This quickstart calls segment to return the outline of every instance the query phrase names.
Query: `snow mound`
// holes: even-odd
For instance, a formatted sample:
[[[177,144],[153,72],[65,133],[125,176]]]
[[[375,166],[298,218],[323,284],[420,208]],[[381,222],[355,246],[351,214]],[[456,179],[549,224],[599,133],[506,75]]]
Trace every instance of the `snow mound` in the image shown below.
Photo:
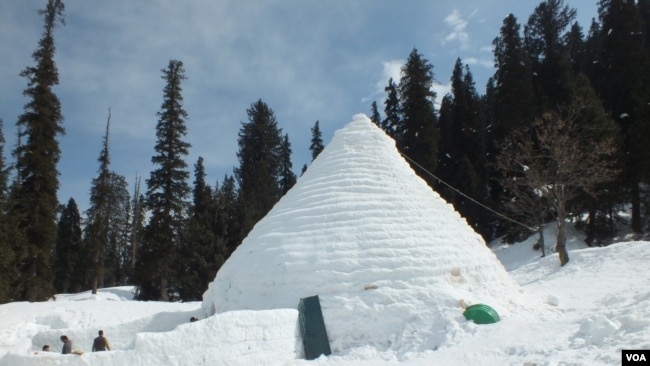
[[[336,132],[333,139],[294,186],[252,230],[220,270],[204,296],[202,307],[207,315],[232,311],[296,308],[301,298],[319,295],[329,338],[334,354],[343,354],[355,348],[371,346],[381,351],[411,352],[435,349],[452,335],[459,323],[465,322],[458,301],[489,304],[504,318],[524,313],[529,306],[520,289],[482,239],[453,208],[417,176],[395,147],[394,141],[364,115],[358,114],[342,129]]]

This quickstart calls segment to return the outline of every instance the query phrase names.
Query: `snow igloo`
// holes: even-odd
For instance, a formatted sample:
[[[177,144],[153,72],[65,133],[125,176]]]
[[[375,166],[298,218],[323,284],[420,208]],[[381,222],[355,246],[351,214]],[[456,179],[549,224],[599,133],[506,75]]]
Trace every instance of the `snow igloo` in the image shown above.
[[[498,311],[504,319],[528,305],[519,288],[483,240],[458,213],[420,178],[396,149],[395,142],[363,114],[358,114],[343,128],[335,132],[334,137],[294,186],[255,226],[222,267],[204,295],[202,306],[207,315],[238,310],[296,309],[301,298],[319,295],[324,320],[333,353],[345,353],[354,348],[371,346],[378,350],[420,351],[436,349],[464,320],[459,301],[488,304]]]

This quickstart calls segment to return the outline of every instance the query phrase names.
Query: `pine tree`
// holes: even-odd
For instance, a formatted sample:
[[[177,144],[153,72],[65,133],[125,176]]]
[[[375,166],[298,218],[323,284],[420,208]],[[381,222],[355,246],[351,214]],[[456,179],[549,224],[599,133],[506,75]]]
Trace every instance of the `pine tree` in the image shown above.
[[[217,207],[217,217],[213,227],[213,231],[217,237],[224,240],[227,248],[227,252],[226,259],[234,251],[244,238],[245,232],[243,232],[242,221],[244,216],[236,187],[236,182],[234,177],[226,175],[221,185],[216,188],[214,194]]]
[[[610,240],[617,232],[616,206],[624,200],[619,194],[620,190],[616,186],[617,182],[613,179],[605,183],[600,184],[597,188],[598,194],[583,194],[569,203],[575,212],[588,211],[585,242],[590,245],[596,245]],[[620,130],[614,120],[606,113],[602,101],[595,91],[587,77],[583,74],[579,74],[576,79],[575,100],[580,101],[583,105],[582,111],[576,120],[576,124],[585,130],[585,138],[580,143],[585,144],[584,149],[589,149],[591,141],[601,141],[607,139],[613,141],[618,148],[617,154],[611,158],[619,162],[625,158],[620,152]]]
[[[504,19],[500,32],[500,36],[493,40],[496,71],[494,77],[495,84],[494,138],[497,142],[501,140],[514,128],[531,124],[535,114],[534,96],[532,80],[531,61],[525,51],[523,42],[520,36],[520,27],[515,17],[511,14]]]
[[[493,80],[494,84],[489,86],[486,92],[486,96],[491,98],[492,128],[490,142],[488,149],[490,158],[489,163],[494,167],[496,157],[501,153],[500,149],[506,136],[513,130],[531,125],[541,106],[537,105],[533,85],[532,61],[526,51],[524,43],[520,33],[520,26],[514,14],[509,14],[503,21],[499,36],[493,40],[496,71]],[[490,196],[492,202],[509,202],[512,197],[506,196],[498,175],[493,169],[490,178]],[[498,224],[497,232],[507,235],[511,239],[518,236],[521,232],[520,226],[514,226],[508,221],[503,221]]]
[[[648,88],[648,56],[645,48],[639,46],[645,43],[643,24],[637,8],[634,3],[623,0],[600,0],[599,5],[599,14],[602,32],[602,46],[599,61],[602,72],[598,91],[602,98],[606,109],[618,124],[623,137],[621,150],[625,160],[621,161],[622,170],[620,186],[625,188],[632,205],[631,226],[636,233],[642,232],[640,183],[649,178],[644,176],[647,169],[647,147],[649,143],[650,129],[649,116],[647,103],[649,95]]]
[[[30,100],[24,107],[24,112],[17,121],[20,137],[26,141],[14,150],[18,172],[18,182],[11,214],[19,220],[18,227],[24,234],[24,247],[20,249],[24,254],[19,265],[21,274],[19,280],[17,299],[32,301],[46,300],[54,294],[53,278],[51,268],[52,253],[56,239],[56,218],[58,203],[57,192],[59,187],[57,165],[60,158],[60,150],[56,135],[64,134],[60,102],[52,88],[58,84],[58,71],[54,61],[55,45],[53,33],[57,23],[64,24],[64,3],[60,0],[49,0],[45,9],[39,12],[44,18],[44,30],[37,49],[32,56],[37,66],[26,68],[20,75],[28,79],[28,86],[24,93]]]
[[[132,208],[132,217],[130,231],[129,229],[130,236],[129,240],[130,244],[130,269],[129,274],[131,278],[134,276],[137,260],[137,255],[143,236],[143,229],[145,225],[145,197],[140,193],[141,177],[136,174],[134,188],[134,192],[131,206]]]
[[[213,196],[211,187],[205,181],[206,175],[202,157],[199,157],[194,167],[194,174],[193,201],[190,211],[185,238],[178,257],[182,259],[177,262],[179,266],[180,286],[179,292],[181,301],[197,301],[202,299],[202,294],[207,290],[208,286],[227,257],[227,251],[224,238],[216,236],[212,227],[216,219],[216,202]]]
[[[92,293],[97,294],[97,289],[106,286],[115,286],[122,283],[127,274],[128,265],[124,261],[125,252],[129,244],[128,240],[129,212],[130,199],[125,178],[110,170],[109,136],[111,115],[109,110],[106,127],[102,143],[102,148],[98,160],[100,164],[98,175],[91,183],[90,207],[86,212],[87,220],[84,239],[89,252],[88,260],[91,264],[90,279]]]
[[[413,49],[401,71],[401,79],[398,88],[402,119],[401,126],[401,139],[397,141],[400,151],[413,161],[411,165],[415,172],[433,187],[435,182],[434,178],[424,171],[435,172],[437,164],[438,146],[440,137],[438,123],[434,107],[434,103],[436,95],[431,89],[434,81],[433,66],[414,49]]]
[[[244,211],[245,215],[242,222],[242,231],[245,235],[273,206],[281,198],[282,191],[280,184],[282,161],[281,155],[283,139],[281,130],[277,126],[277,122],[273,111],[261,100],[257,100],[247,111],[249,122],[242,124],[238,139],[239,149],[237,154],[240,166],[234,170],[239,186],[239,196],[241,207]]]
[[[152,157],[152,163],[158,168],[151,172],[150,177],[147,181],[147,206],[150,211],[149,221],[144,231],[145,237],[139,251],[135,279],[138,287],[137,298],[144,300],[158,300],[165,301],[174,299],[176,295],[177,275],[174,270],[177,252],[182,242],[182,228],[186,215],[187,202],[186,198],[190,191],[188,183],[189,173],[186,169],[187,165],[183,158],[188,155],[190,144],[182,140],[187,132],[185,121],[187,113],[183,108],[183,101],[181,83],[185,78],[185,70],[181,61],[171,60],[167,68],[162,70],[163,78],[166,82],[161,109],[157,114],[159,118],[156,130],[157,141],[155,145],[156,155]]]
[[[128,275],[129,259],[127,256],[130,246],[129,238],[130,234],[129,230],[130,204],[131,199],[128,190],[128,184],[125,177],[111,170],[108,181],[110,189],[106,207],[107,215],[107,235],[108,239],[104,264],[105,269],[104,273],[102,286],[116,286],[124,284]]]
[[[100,164],[98,175],[93,181],[91,187],[90,202],[90,206],[86,214],[88,218],[85,235],[90,254],[90,260],[92,265],[91,278],[91,288],[93,294],[97,294],[98,287],[103,287],[104,274],[106,254],[109,244],[109,215],[108,211],[109,199],[111,195],[110,172],[109,135],[111,114],[109,108],[105,133],[103,139],[102,148],[98,160]]]
[[[376,101],[373,101],[371,105],[371,113],[370,117],[371,121],[377,125],[379,127],[381,127],[381,121],[382,121],[378,108]]]
[[[486,215],[481,207],[472,202],[472,199],[484,202],[488,199],[487,184],[487,161],[486,134],[480,98],[476,91],[472,75],[467,65],[463,66],[461,60],[457,59],[452,75],[451,82],[453,96],[444,96],[440,114],[440,134],[445,137],[440,141],[440,160],[444,164],[438,166],[438,176],[446,182],[461,191],[464,195],[458,195],[453,191],[445,188],[438,191],[467,219],[468,223],[487,238],[488,234]]]
[[[584,55],[583,72],[587,75],[595,89],[598,90],[602,87],[602,80],[603,70],[600,61],[600,57],[602,50],[604,36],[599,23],[594,19],[592,19],[588,34],[584,43]]]
[[[397,86],[394,82],[392,78],[389,78],[388,84],[385,88],[387,95],[384,105],[385,105],[384,111],[385,117],[381,124],[382,129],[391,137],[395,140],[398,147],[401,146],[402,129],[401,116],[401,109]]]
[[[8,189],[9,176],[9,172],[5,165],[4,150],[5,141],[3,130],[3,122],[0,118],[0,253],[3,253],[0,256],[0,303],[5,303],[11,301],[12,297],[12,282],[17,276],[15,268],[14,254],[10,243],[12,239],[9,235],[9,217],[7,212],[9,188]]]
[[[571,67],[567,50],[564,40],[564,31],[572,22],[576,15],[576,10],[564,4],[564,0],[545,0],[538,5],[530,17],[524,30],[526,48],[530,58],[533,62],[532,68],[535,76],[533,83],[535,87],[537,98],[541,103],[540,111],[557,108],[571,98],[573,91],[573,83]]]
[[[25,231],[21,229],[20,224],[26,220],[26,214],[20,209],[19,202],[19,197],[20,185],[16,177],[9,187],[4,213],[2,230],[0,233],[8,245],[7,255],[0,262],[5,261],[7,271],[2,273],[9,282],[9,292],[7,295],[10,301],[19,301],[23,300],[23,294],[27,291],[26,287],[28,282],[24,277],[21,266],[27,259],[29,247]]]
[[[458,159],[460,146],[454,142],[454,124],[455,120],[453,106],[453,98],[451,94],[446,94],[442,99],[439,112],[439,122],[441,139],[440,140],[436,174],[444,183],[453,184],[452,181],[456,167],[456,163]],[[436,191],[449,202],[453,204],[456,200],[456,191],[444,184],[439,184]]]
[[[639,15],[642,21],[643,27],[643,32],[645,41],[644,46],[646,53],[650,53],[650,0],[637,0],[637,4]]]
[[[9,181],[9,170],[6,165],[4,154],[5,143],[4,130],[4,122],[0,117],[0,215],[3,215],[6,208],[7,201],[9,189],[8,185]]]
[[[297,178],[293,170],[291,159],[292,152],[288,134],[285,134],[281,147],[280,152],[281,165],[280,170],[280,177],[279,184],[281,196],[283,196],[296,184]]]
[[[86,285],[86,281],[90,269],[86,260],[87,256],[82,240],[81,216],[79,212],[78,207],[74,199],[71,197],[62,212],[58,224],[57,238],[54,259],[54,273],[56,278],[55,287],[57,293],[79,292],[83,290]]]
[[[319,125],[319,121],[316,121],[314,125],[311,129],[312,137],[310,147],[312,157],[312,161],[321,153],[324,148],[321,131]]]
[[[574,22],[565,38],[565,42],[567,49],[570,64],[574,75],[585,72],[586,65],[585,56],[586,49],[584,37],[581,26],[576,22]]]

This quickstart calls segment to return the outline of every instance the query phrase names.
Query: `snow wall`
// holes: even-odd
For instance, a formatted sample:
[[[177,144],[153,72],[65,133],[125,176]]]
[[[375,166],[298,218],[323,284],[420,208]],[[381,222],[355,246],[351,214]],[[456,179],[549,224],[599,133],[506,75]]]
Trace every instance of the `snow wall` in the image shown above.
[[[96,334],[95,328],[74,332],[59,329],[49,331],[45,334],[35,336],[33,341],[39,342],[34,348],[40,349],[41,339],[47,339],[50,331],[56,340],[65,331],[73,341],[85,339],[88,345],[73,343],[73,348],[86,350],[82,356],[60,354],[60,342],[56,343],[49,339],[53,352],[8,353],[0,361],[0,366],[77,365],[109,366],[116,365],[186,365],[191,364],[239,366],[245,358],[247,364],[264,365],[290,364],[304,355],[298,324],[298,311],[293,309],[267,311],[236,311],[219,314],[197,322],[180,324],[175,329],[156,332],[148,332],[131,328],[126,324],[121,325],[122,332],[135,336],[130,345],[118,347],[120,337],[111,332],[111,340],[114,350],[106,352],[89,352],[88,348]],[[196,359],[196,354],[201,355],[201,360]],[[165,323],[158,318],[157,323]]]

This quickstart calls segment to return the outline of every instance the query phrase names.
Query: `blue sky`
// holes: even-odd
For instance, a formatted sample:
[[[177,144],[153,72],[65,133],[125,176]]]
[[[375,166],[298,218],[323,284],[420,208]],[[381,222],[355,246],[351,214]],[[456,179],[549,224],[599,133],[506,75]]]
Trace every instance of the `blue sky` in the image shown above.
[[[303,164],[310,163],[310,128],[319,120],[325,143],[357,113],[369,113],[372,101],[377,101],[383,111],[384,88],[390,76],[398,80],[400,66],[414,47],[434,66],[438,102],[449,89],[449,80],[456,57],[470,65],[479,92],[483,94],[486,81],[494,72],[491,41],[496,37],[506,15],[512,12],[523,26],[539,1],[514,0],[462,0],[450,2],[417,0],[339,0],[323,1],[301,0],[137,1],[129,0],[93,1],[69,1],[65,4],[66,25],[55,29],[60,85],[54,89],[61,101],[66,134],[59,139],[62,151],[59,199],[64,204],[73,196],[82,211],[87,208],[90,182],[97,173],[99,155],[109,107],[112,115],[110,140],[112,169],[127,178],[132,192],[136,174],[142,177],[142,192],[152,169],[151,158],[154,154],[156,114],[160,109],[164,84],[161,73],[171,59],[181,60],[185,65],[187,79],[183,84],[184,107],[188,113],[186,141],[192,144],[187,161],[190,173],[199,155],[204,158],[208,182],[212,187],[237,165],[237,138],[242,122],[247,122],[246,109],[260,98],[274,110],[279,126],[289,137],[292,145],[294,170],[298,175]],[[41,36],[43,23],[37,11],[45,6],[46,0],[0,0],[0,117],[4,122],[7,161],[12,159],[9,152],[16,144],[15,123],[27,101],[22,94],[27,81],[18,74],[27,66],[33,66],[32,54]],[[596,0],[565,0],[579,12],[578,19],[586,34],[592,17],[596,17]]]

